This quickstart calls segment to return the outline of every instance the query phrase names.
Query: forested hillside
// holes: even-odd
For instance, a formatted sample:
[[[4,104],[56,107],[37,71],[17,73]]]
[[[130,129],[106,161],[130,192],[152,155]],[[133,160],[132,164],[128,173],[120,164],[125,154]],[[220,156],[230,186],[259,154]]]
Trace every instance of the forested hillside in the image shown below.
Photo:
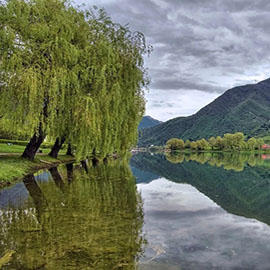
[[[176,137],[179,138],[193,140],[204,138],[208,139],[212,136],[222,136],[227,133],[234,133],[238,131],[243,132],[246,136],[267,135],[270,131],[270,79],[268,79],[259,83],[255,84],[236,87],[227,91],[211,103],[192,116],[186,117],[179,117],[168,121],[160,125],[142,131],[139,141],[139,146],[156,145],[164,145],[168,139]]]
[[[140,129],[138,130],[148,128],[161,124],[162,122],[153,118],[150,116],[144,116],[141,121],[138,128]]]

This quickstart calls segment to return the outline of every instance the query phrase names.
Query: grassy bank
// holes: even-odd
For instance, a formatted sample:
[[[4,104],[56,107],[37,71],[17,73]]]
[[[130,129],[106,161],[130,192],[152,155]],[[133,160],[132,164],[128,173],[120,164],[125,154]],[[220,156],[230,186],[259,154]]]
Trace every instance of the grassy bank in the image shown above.
[[[37,155],[33,162],[26,159],[21,158],[20,155],[15,155],[7,154],[0,156],[0,188],[2,188],[12,184],[17,180],[28,174],[33,173],[38,170],[48,168],[66,162],[73,161],[73,158],[70,156],[61,155],[56,159],[50,157],[45,155]]]
[[[0,154],[3,153],[23,153],[24,150],[28,142],[22,141],[8,140],[0,139]],[[47,154],[50,152],[52,145],[51,143],[43,143],[40,148],[39,150],[43,151],[41,152]],[[66,149],[60,151],[60,154],[64,154],[66,151]]]
[[[21,158],[21,154],[22,154],[28,142],[21,141],[7,140],[1,139],[0,142],[0,188],[4,187],[11,184],[17,180],[30,173],[32,173],[40,169],[47,168],[55,165],[73,160],[73,158],[69,156],[64,155],[65,151],[61,149],[58,160],[47,156],[48,152],[49,153],[51,145],[44,143],[41,147],[42,154],[37,154],[34,161],[30,161],[26,159]]]

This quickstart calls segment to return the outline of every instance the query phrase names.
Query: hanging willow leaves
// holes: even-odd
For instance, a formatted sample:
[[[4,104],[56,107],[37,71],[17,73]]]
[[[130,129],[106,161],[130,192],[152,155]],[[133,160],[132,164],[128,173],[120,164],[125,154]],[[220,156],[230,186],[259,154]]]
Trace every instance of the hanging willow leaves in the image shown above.
[[[64,140],[76,147],[76,155],[78,159],[86,158],[94,152],[102,157],[114,152],[123,153],[136,143],[137,136],[137,127],[144,111],[143,87],[149,83],[142,56],[150,52],[151,48],[146,45],[144,37],[141,33],[132,33],[128,28],[112,22],[110,18],[103,9],[93,9],[89,11],[83,11],[78,8],[73,7],[69,1],[51,0],[8,0],[0,4],[0,114],[2,118],[1,123],[6,123],[1,129],[11,132],[22,132],[30,136],[34,134],[42,140],[46,137],[50,140]]]

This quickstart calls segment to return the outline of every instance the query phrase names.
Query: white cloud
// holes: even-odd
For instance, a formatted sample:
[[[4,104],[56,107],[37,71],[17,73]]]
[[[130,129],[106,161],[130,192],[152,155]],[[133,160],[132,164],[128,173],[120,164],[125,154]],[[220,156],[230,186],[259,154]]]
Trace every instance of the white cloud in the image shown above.
[[[216,93],[201,92],[196,90],[181,91],[175,90],[154,90],[146,93],[146,98],[148,101],[146,105],[146,114],[151,116],[162,121],[165,121],[178,116],[187,116],[195,113],[201,108],[211,102],[220,95]]]

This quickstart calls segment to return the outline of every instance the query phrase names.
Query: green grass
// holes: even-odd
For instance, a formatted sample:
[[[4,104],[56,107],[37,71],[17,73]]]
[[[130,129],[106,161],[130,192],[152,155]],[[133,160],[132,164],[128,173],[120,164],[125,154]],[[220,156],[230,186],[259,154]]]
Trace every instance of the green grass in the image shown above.
[[[6,156],[8,157],[0,157],[0,165],[1,169],[0,172],[0,181],[6,182],[8,181],[12,181],[12,179],[17,178],[24,175],[26,172],[30,170],[31,166],[33,166],[33,162],[17,157],[12,157]]]
[[[0,139],[0,143],[5,143],[3,144],[11,143],[15,145],[27,146],[28,142],[29,144],[29,140],[27,141],[15,140],[9,139]],[[51,148],[53,145],[53,143],[51,142],[43,142],[42,144],[42,148]]]
[[[23,152],[26,146],[20,145],[15,144],[9,145],[6,143],[0,143],[0,154],[3,153],[23,153]],[[46,148],[42,147],[39,149],[43,151],[41,152],[47,154],[50,152],[50,148]],[[65,148],[58,153],[64,155],[66,151]]]
[[[3,187],[20,178],[30,173],[34,173],[36,171],[40,169],[47,168],[53,165],[58,164],[65,162],[71,161],[74,159],[69,156],[60,155],[57,160],[48,156],[37,156],[33,162],[26,159],[24,159],[19,156],[8,155],[6,156],[0,156],[0,187]]]
[[[0,153],[22,153],[24,151],[25,147],[26,146],[16,145],[9,145],[4,143],[0,143]]]

